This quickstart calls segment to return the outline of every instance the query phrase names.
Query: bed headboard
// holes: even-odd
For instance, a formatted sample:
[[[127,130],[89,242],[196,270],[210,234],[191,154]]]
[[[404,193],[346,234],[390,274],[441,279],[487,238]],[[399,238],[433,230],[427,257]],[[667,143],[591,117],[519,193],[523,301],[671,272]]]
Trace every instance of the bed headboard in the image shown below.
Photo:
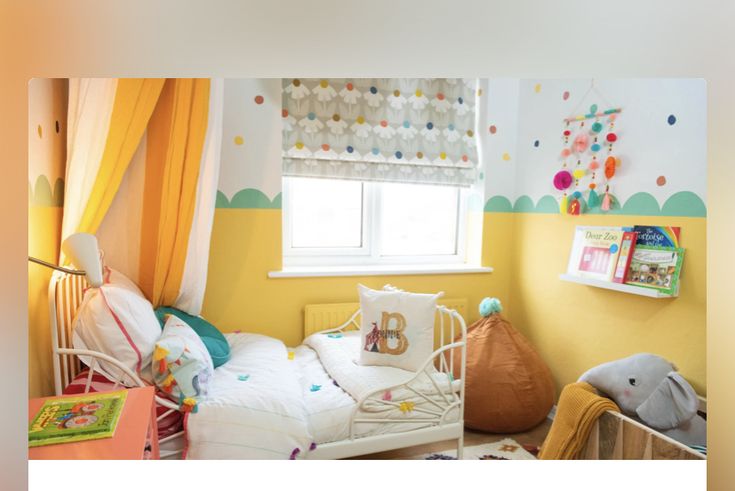
[[[318,332],[341,325],[349,321],[351,317],[360,309],[360,304],[356,302],[352,303],[342,303],[314,304],[306,305],[304,309],[304,338],[314,333]],[[454,310],[466,320],[467,303],[467,299],[463,298],[441,299],[441,304],[448,309]],[[358,330],[360,326],[360,318],[359,313],[351,323],[349,327]],[[435,327],[439,327],[440,321],[440,313],[437,312],[436,322]]]
[[[63,350],[72,349],[72,322],[82,301],[84,292],[88,285],[85,276],[76,275],[55,271],[51,278],[48,291],[51,335],[55,394],[60,395],[64,387],[68,385],[81,370],[81,364],[76,355],[63,353]]]

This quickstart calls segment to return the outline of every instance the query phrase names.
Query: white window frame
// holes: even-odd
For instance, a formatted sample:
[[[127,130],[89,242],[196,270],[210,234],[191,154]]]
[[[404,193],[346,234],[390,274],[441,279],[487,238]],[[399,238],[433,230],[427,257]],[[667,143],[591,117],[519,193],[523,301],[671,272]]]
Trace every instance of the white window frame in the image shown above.
[[[468,220],[468,209],[469,189],[458,188],[458,201],[455,237],[455,254],[413,255],[390,256],[382,254],[380,250],[381,238],[381,229],[379,221],[382,189],[381,182],[362,182],[363,198],[362,217],[362,243],[360,247],[324,248],[292,248],[291,179],[284,176],[282,193],[283,255],[283,268],[322,266],[356,266],[419,265],[458,265],[467,264]]]

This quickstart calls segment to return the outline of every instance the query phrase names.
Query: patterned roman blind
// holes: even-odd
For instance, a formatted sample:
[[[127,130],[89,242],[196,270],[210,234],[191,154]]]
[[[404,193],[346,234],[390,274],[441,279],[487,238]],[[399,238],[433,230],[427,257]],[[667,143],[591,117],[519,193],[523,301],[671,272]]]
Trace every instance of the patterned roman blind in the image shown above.
[[[283,79],[283,175],[291,176],[469,186],[476,182],[479,176],[477,146],[475,138],[477,79],[408,79],[380,78],[376,79]]]

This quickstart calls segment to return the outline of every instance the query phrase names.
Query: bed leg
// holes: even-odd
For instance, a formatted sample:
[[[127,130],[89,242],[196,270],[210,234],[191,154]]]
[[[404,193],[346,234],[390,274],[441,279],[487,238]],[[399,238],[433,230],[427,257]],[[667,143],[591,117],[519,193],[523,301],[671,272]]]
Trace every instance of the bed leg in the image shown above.
[[[464,434],[462,433],[458,440],[457,458],[458,460],[462,460],[463,458],[464,444]]]

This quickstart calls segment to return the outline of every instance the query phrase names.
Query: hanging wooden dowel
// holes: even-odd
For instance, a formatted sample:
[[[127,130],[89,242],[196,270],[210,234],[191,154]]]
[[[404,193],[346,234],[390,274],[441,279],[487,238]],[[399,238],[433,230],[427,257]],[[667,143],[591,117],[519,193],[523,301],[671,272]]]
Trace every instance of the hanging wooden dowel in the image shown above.
[[[571,117],[563,119],[565,122],[584,121],[584,120],[607,116],[612,114],[616,114],[622,112],[622,108],[615,108],[609,109],[604,111]]]

